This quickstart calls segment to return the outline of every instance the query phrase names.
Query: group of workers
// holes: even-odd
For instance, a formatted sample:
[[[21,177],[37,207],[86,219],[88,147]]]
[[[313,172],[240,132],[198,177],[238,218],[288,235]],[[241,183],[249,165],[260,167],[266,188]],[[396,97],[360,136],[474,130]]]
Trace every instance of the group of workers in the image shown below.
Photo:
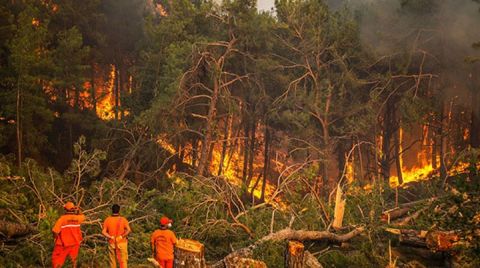
[[[57,268],[62,267],[68,255],[75,268],[78,254],[82,240],[81,224],[85,222],[85,217],[77,206],[71,202],[67,202],[64,206],[65,213],[56,222],[52,230],[54,235],[55,242],[52,257],[52,264],[53,268]],[[103,224],[102,234],[108,239],[108,247],[110,267],[116,268],[118,263],[120,268],[127,268],[128,256],[128,241],[127,237],[131,230],[128,220],[124,217],[120,215],[120,207],[117,203],[112,206],[112,215],[106,218]],[[160,220],[160,228],[154,231],[151,236],[152,255],[161,268],[172,268],[174,257],[174,246],[177,240],[174,232],[169,229],[172,225],[172,220],[163,216]]]

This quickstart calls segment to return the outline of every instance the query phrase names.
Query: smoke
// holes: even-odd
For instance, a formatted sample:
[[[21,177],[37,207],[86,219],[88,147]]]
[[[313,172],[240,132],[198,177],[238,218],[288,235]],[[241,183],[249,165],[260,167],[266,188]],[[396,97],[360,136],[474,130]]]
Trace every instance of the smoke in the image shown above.
[[[326,0],[333,10],[338,10],[345,6],[355,15],[359,23],[361,41],[365,48],[373,53],[376,58],[387,56],[404,55],[410,54],[417,60],[416,65],[426,54],[425,69],[435,71],[451,88],[450,93],[457,95],[461,88],[472,87],[467,82],[471,81],[480,68],[479,63],[472,64],[468,59],[480,57],[480,50],[476,50],[471,46],[480,40],[480,32],[477,28],[480,24],[480,17],[479,4],[471,0]]]
[[[338,9],[346,5],[358,17],[362,42],[370,49],[376,52],[380,56],[396,53],[400,51],[415,49],[428,51],[439,57],[441,52],[451,60],[456,59],[464,60],[479,53],[472,48],[473,43],[480,41],[480,31],[476,30],[480,23],[479,4],[471,0],[339,0],[328,0],[331,9]]]

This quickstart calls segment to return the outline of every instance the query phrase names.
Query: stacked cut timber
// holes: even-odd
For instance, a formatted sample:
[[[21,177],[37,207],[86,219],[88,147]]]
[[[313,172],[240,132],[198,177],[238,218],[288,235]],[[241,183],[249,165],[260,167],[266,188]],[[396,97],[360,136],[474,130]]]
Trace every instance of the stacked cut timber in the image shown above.
[[[303,243],[302,243],[298,241],[289,241],[288,244],[286,254],[286,267],[289,268],[301,268],[305,267],[305,249]]]
[[[180,268],[180,267],[191,268],[202,268],[206,267],[204,255],[204,248],[203,244],[197,241],[188,239],[181,239],[176,242],[175,248],[175,267]]]
[[[267,266],[264,262],[248,258],[236,257],[232,257],[234,258],[229,258],[225,260],[225,267],[228,268],[267,268]]]

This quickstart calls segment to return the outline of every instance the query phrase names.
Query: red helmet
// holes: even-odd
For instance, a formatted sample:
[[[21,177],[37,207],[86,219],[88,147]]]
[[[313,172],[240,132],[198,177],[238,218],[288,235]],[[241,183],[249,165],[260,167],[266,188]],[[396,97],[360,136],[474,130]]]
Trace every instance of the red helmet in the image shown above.
[[[160,224],[163,225],[169,225],[167,224],[172,223],[172,220],[167,217],[165,217],[165,216],[160,219]]]
[[[76,208],[76,207],[73,202],[69,202],[71,201],[68,202],[64,204],[64,209],[68,210],[72,210]]]

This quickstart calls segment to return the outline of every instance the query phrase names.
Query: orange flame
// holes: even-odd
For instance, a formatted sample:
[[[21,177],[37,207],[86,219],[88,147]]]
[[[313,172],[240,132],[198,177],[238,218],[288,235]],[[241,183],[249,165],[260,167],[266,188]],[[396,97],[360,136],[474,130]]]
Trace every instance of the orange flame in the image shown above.
[[[209,173],[217,175],[221,165],[222,167],[221,176],[230,183],[240,188],[244,186],[242,181],[243,163],[243,158],[240,147],[234,148],[232,153],[230,150],[222,157],[223,141],[214,143],[209,166]],[[262,183],[261,176],[263,172],[263,154],[256,154],[253,164],[253,175],[249,186],[249,190],[256,186],[253,190],[253,197],[260,199],[261,197]],[[165,135],[161,135],[157,138],[157,142],[163,149],[172,154],[180,154],[183,150],[184,156],[183,162],[186,164],[191,164],[191,160],[193,156],[193,152],[191,143],[186,145],[178,151],[168,140],[168,139]],[[267,181],[265,185],[265,201],[281,208],[286,206],[277,198],[272,201],[272,197],[275,191],[275,186]],[[226,139],[227,147],[235,146],[233,141],[234,139],[230,134]],[[174,174],[176,167],[172,167],[167,172],[167,176],[171,177]],[[257,140],[263,139],[263,134],[257,133]],[[229,123],[231,129],[232,122]],[[260,182],[256,183],[258,179]]]
[[[97,103],[97,116],[104,120],[111,120],[115,118],[115,105],[114,86],[114,82],[116,78],[116,69],[114,65],[110,65],[110,73],[108,78],[108,82],[105,85],[105,90],[102,95],[99,99]]]

